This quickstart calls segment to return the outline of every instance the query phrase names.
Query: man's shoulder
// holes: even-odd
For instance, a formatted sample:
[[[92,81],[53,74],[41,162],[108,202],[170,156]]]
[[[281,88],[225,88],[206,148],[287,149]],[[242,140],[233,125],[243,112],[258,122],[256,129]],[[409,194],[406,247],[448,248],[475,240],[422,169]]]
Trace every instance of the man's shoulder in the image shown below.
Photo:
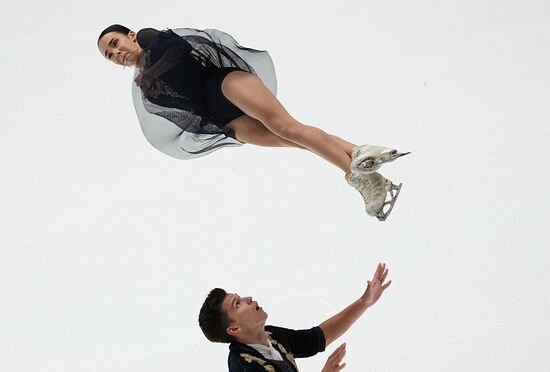
[[[298,330],[274,326],[266,326],[265,329],[268,333],[272,341],[275,341],[279,344],[284,345],[285,349],[296,357],[306,357],[314,355],[318,352],[325,350],[326,344],[326,340],[322,329],[318,326],[307,329],[298,329]]]
[[[285,333],[292,332],[295,330],[278,326],[270,325],[266,325],[264,328],[266,332],[268,332],[272,334],[281,333]]]

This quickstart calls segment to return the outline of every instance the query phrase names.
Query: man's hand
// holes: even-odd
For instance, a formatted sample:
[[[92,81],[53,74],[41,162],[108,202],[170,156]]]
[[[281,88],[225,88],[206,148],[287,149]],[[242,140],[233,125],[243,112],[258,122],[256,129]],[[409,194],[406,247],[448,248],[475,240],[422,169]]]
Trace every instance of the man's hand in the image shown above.
[[[328,358],[326,363],[321,372],[336,372],[341,370],[347,365],[344,363],[340,364],[342,360],[346,353],[346,344],[344,343],[338,347]]]
[[[366,290],[362,296],[361,301],[368,307],[369,307],[375,304],[381,296],[385,289],[389,287],[391,283],[391,280],[384,284],[384,282],[388,274],[388,270],[386,267],[385,263],[379,263],[377,267],[376,271],[373,277],[372,281],[368,281],[368,285]]]
[[[321,323],[320,327],[324,334],[326,345],[330,344],[348,330],[349,328],[368,308],[376,303],[385,289],[389,287],[391,281],[384,283],[388,272],[386,265],[379,263],[372,281],[368,281],[368,285],[366,290],[362,296],[344,309],[330,318]]]

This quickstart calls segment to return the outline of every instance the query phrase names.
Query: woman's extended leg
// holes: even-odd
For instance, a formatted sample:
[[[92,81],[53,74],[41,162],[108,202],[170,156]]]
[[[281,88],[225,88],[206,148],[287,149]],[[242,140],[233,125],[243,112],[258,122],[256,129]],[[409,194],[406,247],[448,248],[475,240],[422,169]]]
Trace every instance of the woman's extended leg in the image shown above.
[[[306,149],[303,146],[285,139],[272,132],[268,129],[259,121],[245,114],[231,121],[227,126],[235,131],[237,139],[243,142],[260,146],[269,147],[293,147],[302,149]],[[351,152],[356,145],[346,141],[334,135],[329,135],[335,140],[342,150],[348,154],[351,158]]]
[[[300,145],[287,140],[275,134],[268,129],[259,121],[245,114],[233,120],[227,124],[227,127],[234,130],[236,138],[240,141],[246,143],[266,147],[287,147],[304,148]]]
[[[356,145],[345,140],[337,136],[330,134],[330,135],[337,143],[344,152],[351,158],[351,156],[353,149]]]
[[[291,116],[257,76],[243,71],[233,71],[227,75],[222,84],[222,90],[225,96],[245,113],[258,120],[273,133],[284,139],[297,144],[317,154],[340,168],[346,173],[350,171],[351,158],[349,154],[341,148],[337,140],[318,128],[302,124]]]

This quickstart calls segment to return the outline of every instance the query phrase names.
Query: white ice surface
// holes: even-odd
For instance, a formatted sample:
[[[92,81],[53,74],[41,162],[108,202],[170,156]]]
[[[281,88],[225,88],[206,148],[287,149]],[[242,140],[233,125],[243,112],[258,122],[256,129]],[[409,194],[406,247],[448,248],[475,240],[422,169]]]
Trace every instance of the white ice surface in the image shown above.
[[[161,371],[226,371],[227,346],[208,343],[197,326],[197,312],[207,292],[216,286],[254,296],[269,313],[269,323],[298,328],[314,326],[359,297],[379,260],[388,263],[393,284],[384,296],[341,340],[348,342],[347,371],[500,371],[550,371],[549,237],[550,83],[550,3],[546,1],[243,1],[159,2],[95,1],[91,2],[3,0],[0,7],[2,59],[0,105],[0,371],[110,372]],[[270,50],[279,77],[279,99],[296,118],[358,143],[390,145],[414,153],[382,169],[385,176],[405,185],[392,215],[385,224],[365,216],[360,195],[346,184],[340,171],[312,154],[291,149],[231,148],[194,161],[176,161],[154,150],[141,135],[130,97],[131,70],[108,64],[98,53],[95,42],[99,31],[113,22],[131,26],[217,28],[230,33],[243,45]],[[334,344],[324,354],[298,362],[303,371],[319,371]]]

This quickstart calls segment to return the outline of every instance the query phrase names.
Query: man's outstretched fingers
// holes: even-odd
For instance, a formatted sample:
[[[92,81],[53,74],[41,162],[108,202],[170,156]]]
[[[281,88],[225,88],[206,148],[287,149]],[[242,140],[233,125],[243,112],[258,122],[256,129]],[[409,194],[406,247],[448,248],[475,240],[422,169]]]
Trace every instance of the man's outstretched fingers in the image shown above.
[[[340,371],[345,367],[345,363],[340,364],[346,353],[346,344],[344,343],[334,350],[334,351],[329,357],[326,362],[322,372],[329,372]]]
[[[377,268],[373,276],[372,282],[373,281],[374,281],[378,279],[379,277],[382,265],[380,262],[377,266]]]
[[[383,283],[387,276],[389,271],[390,270],[386,268],[382,275],[380,281],[381,279],[382,284]]]

